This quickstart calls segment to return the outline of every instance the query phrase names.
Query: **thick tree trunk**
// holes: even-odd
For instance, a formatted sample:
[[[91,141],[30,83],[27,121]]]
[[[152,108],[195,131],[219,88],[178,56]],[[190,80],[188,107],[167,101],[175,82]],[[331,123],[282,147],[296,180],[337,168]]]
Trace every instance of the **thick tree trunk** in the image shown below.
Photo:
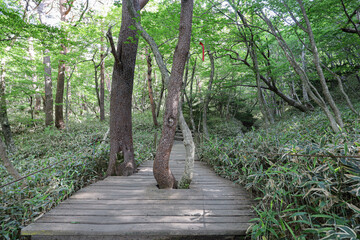
[[[105,81],[105,60],[104,49],[104,45],[101,45],[101,54],[100,75],[100,105],[99,103],[100,111],[100,121],[104,121],[105,119],[105,109],[104,104],[105,98],[104,100],[105,94],[105,89],[104,85]],[[101,41],[103,41],[103,37],[101,37]]]
[[[123,0],[122,15],[122,22],[116,52],[114,53],[115,49],[112,50],[115,55],[115,61],[113,69],[110,106],[110,159],[107,171],[107,175],[111,175],[115,174],[128,176],[133,174],[136,168],[134,158],[132,131],[132,118],[131,114],[133,85],[136,58],[138,43],[137,31],[129,29],[134,25],[135,21],[131,16],[127,7],[128,2]],[[116,162],[118,154],[121,154],[123,158],[123,163],[116,167]],[[133,0],[136,11],[140,11],[139,1],[137,0]],[[130,38],[132,41],[128,42]]]
[[[44,62],[44,66],[45,92],[45,126],[49,126],[53,124],[53,103],[52,86],[51,71],[51,67],[50,56],[48,55],[49,51],[50,50],[45,50],[44,53],[43,64]]]
[[[174,139],[177,121],[179,98],[186,60],[189,52],[191,33],[193,9],[193,0],[181,0],[181,8],[178,45],[176,46],[173,58],[173,64],[168,87],[168,95],[166,99],[166,105],[164,116],[162,134],[154,162],[153,170],[154,176],[160,188],[177,188],[177,183],[169,167],[169,159]]]
[[[209,58],[210,58],[211,67],[210,80],[209,78],[208,88],[205,96],[203,108],[203,133],[205,137],[206,140],[210,139],[209,138],[209,136],[207,124],[207,112],[210,99],[213,81],[214,78],[215,64],[213,53],[210,53],[210,51],[208,51]]]
[[[158,127],[158,125],[156,113],[156,105],[154,101],[153,95],[152,84],[152,75],[151,77],[152,69],[152,61],[151,56],[147,49],[146,50],[146,57],[148,69],[147,76],[148,89],[149,97],[151,108],[152,113],[153,121],[155,127]]]
[[[5,60],[1,60],[0,83],[0,120],[3,134],[5,141],[5,143],[9,151],[12,152],[16,151],[16,148],[13,139],[10,125],[8,119],[7,112],[7,108],[5,92]]]

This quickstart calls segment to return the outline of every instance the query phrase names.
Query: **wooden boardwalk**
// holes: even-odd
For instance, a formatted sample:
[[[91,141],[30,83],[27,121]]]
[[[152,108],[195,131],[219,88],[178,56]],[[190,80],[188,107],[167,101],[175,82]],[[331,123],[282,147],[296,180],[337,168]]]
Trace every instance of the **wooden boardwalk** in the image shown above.
[[[110,177],[82,189],[32,224],[22,229],[22,235],[32,239],[50,240],[71,239],[81,240],[146,239],[241,239],[249,225],[249,220],[255,217],[251,210],[252,199],[245,190],[229,181],[218,176],[205,164],[200,162],[195,162],[194,177],[190,189],[176,190],[162,190],[157,188],[152,172],[152,160],[143,164],[138,173],[128,177]],[[185,149],[181,142],[176,142],[172,150],[170,165],[175,176],[179,180],[184,168]]]

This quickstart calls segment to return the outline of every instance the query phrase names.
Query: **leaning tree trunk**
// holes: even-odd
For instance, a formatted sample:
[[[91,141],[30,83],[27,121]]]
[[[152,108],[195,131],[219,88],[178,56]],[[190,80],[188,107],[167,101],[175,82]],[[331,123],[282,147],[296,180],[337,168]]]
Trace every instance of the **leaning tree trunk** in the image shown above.
[[[294,70],[298,75],[303,83],[305,87],[307,92],[313,101],[323,110],[329,121],[330,125],[334,132],[339,132],[340,130],[336,122],[324,100],[318,92],[316,88],[311,84],[306,73],[300,66],[297,62],[291,50],[279,32],[275,28],[272,23],[263,12],[260,12],[262,18],[266,23],[277,40],[279,45],[283,51],[290,64]]]
[[[113,70],[110,106],[110,159],[107,171],[107,175],[111,175],[115,174],[128,176],[133,174],[136,168],[135,163],[134,156],[132,132],[132,116],[131,116],[133,84],[136,58],[138,43],[137,31],[130,27],[134,25],[135,21],[131,16],[127,7],[128,2],[123,0],[122,15],[122,22],[118,40],[117,49],[112,45],[112,52],[115,58]],[[117,155],[122,155],[123,161],[122,165],[116,166]],[[136,11],[140,11],[139,1],[137,0],[133,0]],[[112,36],[108,38],[112,40]],[[128,39],[132,39],[130,43]]]
[[[13,139],[10,125],[8,119],[7,112],[7,108],[5,92],[5,60],[1,60],[0,85],[0,120],[3,134],[5,141],[7,147],[10,152],[14,152],[16,149]]]
[[[193,9],[193,0],[181,0],[181,8],[178,45],[176,46],[173,58],[173,62],[168,89],[168,95],[166,99],[164,116],[163,121],[163,127],[161,139],[157,150],[153,168],[154,176],[160,188],[177,188],[177,183],[169,167],[169,160],[176,130],[178,110],[179,98],[182,82],[186,60],[189,52],[190,44]]]
[[[309,20],[304,6],[302,0],[296,0],[299,4],[302,13],[306,24],[307,31],[306,33],[308,34],[312,51],[314,65],[315,65],[320,81],[325,98],[333,112],[334,113],[337,124],[342,128],[344,126],[340,111],[336,105],[333,99],[326,83],[326,81],[320,62],[320,60],[315,40],[312,30],[312,28]]]

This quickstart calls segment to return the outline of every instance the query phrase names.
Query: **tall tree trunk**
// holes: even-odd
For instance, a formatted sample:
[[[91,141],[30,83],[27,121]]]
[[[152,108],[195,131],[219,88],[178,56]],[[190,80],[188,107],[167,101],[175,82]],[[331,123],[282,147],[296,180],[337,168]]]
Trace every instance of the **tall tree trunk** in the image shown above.
[[[215,66],[213,52],[212,54],[209,50],[208,53],[210,59],[211,67],[210,77],[208,85],[208,88],[204,99],[203,112],[203,133],[207,141],[209,138],[209,136],[207,124],[207,112],[211,94],[212,87],[214,76]]]
[[[107,171],[107,175],[111,175],[115,174],[128,176],[133,174],[136,168],[134,158],[132,131],[132,114],[131,110],[132,106],[132,96],[135,65],[138,43],[137,31],[130,28],[135,24],[135,20],[130,16],[128,8],[128,1],[123,1],[121,27],[118,40],[117,49],[112,45],[112,52],[115,58],[113,70],[110,106],[110,159]],[[123,155],[123,162],[120,166],[116,166],[116,162],[118,154]],[[136,11],[140,11],[139,1],[137,0],[133,0]],[[128,39],[132,39],[130,43]]]
[[[149,96],[151,107],[152,114],[154,126],[157,127],[158,127],[158,125],[156,113],[156,105],[154,101],[153,95],[152,84],[152,75],[151,77],[152,69],[152,61],[150,53],[149,54],[148,49],[146,49],[146,57],[148,69],[147,77],[148,89]]]
[[[100,121],[104,121],[105,119],[105,111],[104,107],[105,95],[105,89],[104,85],[105,81],[105,58],[104,49],[104,45],[102,44],[100,49],[101,53],[100,75],[100,105],[99,103],[100,111]],[[103,36],[102,38],[101,36],[101,42],[105,41],[104,40]]]
[[[65,62],[61,59],[59,62],[58,70],[57,85],[55,103],[55,126],[59,129],[64,129],[65,127],[64,119],[63,114],[63,98],[64,94],[65,76]],[[65,51],[65,46],[64,49]]]
[[[193,9],[193,0],[181,0],[181,7],[180,20],[178,44],[176,47],[173,58],[173,64],[168,87],[168,93],[166,101],[161,140],[157,149],[156,156],[154,162],[153,170],[154,176],[160,188],[177,188],[177,183],[169,167],[169,159],[174,139],[177,123],[179,98],[182,82],[186,60],[189,52],[190,44]]]
[[[65,61],[60,59],[58,68],[57,87],[55,101],[55,126],[59,129],[64,129],[65,127],[63,112],[63,100],[64,96],[65,74]],[[66,16],[67,12],[65,4],[67,3],[67,0],[60,0],[60,13],[61,21],[64,22],[66,21]],[[62,49],[61,54],[66,55],[67,51],[66,46],[62,44]]]
[[[5,90],[5,74],[6,76],[5,69],[5,60],[1,60],[0,85],[0,120],[3,134],[5,141],[5,143],[7,147],[10,152],[14,152],[16,149],[13,139],[10,125],[8,119],[7,112],[7,108]]]
[[[44,64],[44,69],[45,89],[45,126],[49,126],[53,124],[53,101],[52,88],[51,69],[51,65],[50,56],[48,55],[49,51],[47,48],[44,52],[43,62]]]
[[[311,25],[309,20],[304,6],[302,0],[296,0],[299,4],[302,13],[306,24],[307,31],[306,33],[308,34],[311,46],[313,57],[313,61],[315,65],[320,81],[322,88],[322,90],[326,100],[330,106],[335,116],[336,121],[341,128],[344,126],[340,111],[336,105],[333,99],[326,83],[326,81],[320,62],[320,60],[315,40],[312,30]]]

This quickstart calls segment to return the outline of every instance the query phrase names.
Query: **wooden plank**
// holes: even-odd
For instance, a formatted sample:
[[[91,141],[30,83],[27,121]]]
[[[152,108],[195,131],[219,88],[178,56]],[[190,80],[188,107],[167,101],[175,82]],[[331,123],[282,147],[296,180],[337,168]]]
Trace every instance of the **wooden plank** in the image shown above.
[[[89,209],[85,211],[81,209],[82,210],[72,209],[65,209],[55,208],[48,213],[48,215],[74,216],[117,216],[121,215],[132,216],[144,216],[142,215],[151,216],[242,216],[246,215],[247,216],[252,214],[251,210],[247,209],[243,210],[205,210],[201,208],[200,209],[190,210],[185,209],[183,210],[178,210],[164,209],[160,211],[155,209],[140,210],[136,209],[114,210],[99,210]]]
[[[88,209],[101,210],[124,210],[129,209],[146,210],[153,209],[158,211],[162,211],[164,209],[164,205],[162,204],[157,203],[149,205],[143,204],[103,204],[99,203],[95,204],[94,203],[90,204],[82,203],[62,203],[55,208],[58,209],[74,209],[79,210],[83,209],[84,210]],[[218,204],[209,205],[199,204],[179,204],[165,205],[167,210],[194,210],[198,209],[213,210],[238,210],[251,209],[251,206],[249,202],[245,203],[241,204],[234,204],[230,205]]]
[[[228,217],[209,217],[177,216],[90,216],[56,216],[48,215],[38,220],[38,222],[43,223],[61,223],[84,224],[99,224],[97,223],[106,224],[128,224],[132,223],[143,224],[166,223],[248,223],[254,216]]]
[[[42,223],[38,223],[36,224],[30,225],[26,228],[22,229],[22,235],[101,235],[99,236],[105,235],[124,236],[149,235],[180,236],[185,234],[188,235],[202,235],[207,236],[218,235],[243,235],[250,224],[244,223],[168,223],[146,224],[72,224],[66,223],[62,224]]]
[[[188,200],[188,201],[168,199],[152,200],[140,199],[136,201],[124,199],[104,200],[79,199],[70,198],[60,204],[93,204],[114,205],[112,204],[119,205],[123,204],[126,205],[130,205],[135,203],[139,205],[153,205],[157,204],[164,205],[178,205],[176,206],[183,205],[187,206],[190,205],[205,205],[203,206],[210,205],[238,205],[245,204],[248,202],[252,203],[254,201],[249,199],[241,200],[220,200],[210,199],[192,200]]]

